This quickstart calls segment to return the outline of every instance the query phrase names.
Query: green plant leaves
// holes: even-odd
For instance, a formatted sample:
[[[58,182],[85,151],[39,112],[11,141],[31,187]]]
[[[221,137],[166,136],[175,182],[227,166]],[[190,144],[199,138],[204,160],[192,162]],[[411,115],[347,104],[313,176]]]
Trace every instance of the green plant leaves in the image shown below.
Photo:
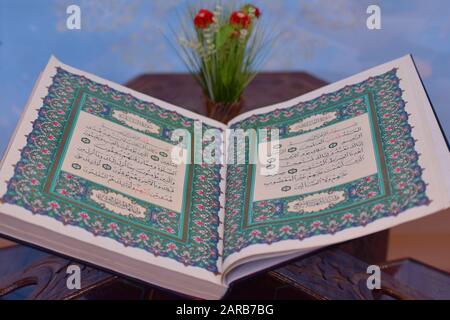
[[[222,47],[225,43],[230,40],[234,31],[234,29],[231,25],[227,24],[222,26],[221,26],[217,32],[216,37],[216,46],[218,49]]]

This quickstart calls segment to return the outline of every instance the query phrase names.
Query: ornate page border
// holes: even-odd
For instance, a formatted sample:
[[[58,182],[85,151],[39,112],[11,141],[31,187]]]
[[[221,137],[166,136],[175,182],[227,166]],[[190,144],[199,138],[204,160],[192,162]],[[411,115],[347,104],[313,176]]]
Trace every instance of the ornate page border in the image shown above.
[[[218,228],[220,221],[218,214],[220,209],[220,165],[193,165],[194,176],[199,177],[192,182],[192,202],[190,207],[189,224],[186,241],[177,240],[153,233],[143,232],[126,223],[117,222],[70,203],[45,196],[42,192],[43,182],[48,175],[48,171],[55,157],[77,93],[80,89],[113,101],[144,117],[169,122],[174,125],[188,129],[193,127],[193,120],[173,111],[166,110],[153,103],[146,102],[102,84],[97,83],[85,77],[67,71],[58,66],[56,74],[39,110],[39,116],[33,124],[33,129],[27,138],[27,145],[21,151],[21,158],[15,167],[14,174],[8,183],[8,190],[1,200],[6,203],[20,206],[35,214],[50,216],[64,224],[77,226],[90,232],[95,235],[111,238],[127,246],[141,248],[157,256],[168,257],[189,266],[196,266],[215,273],[218,273],[217,262],[220,256],[218,249],[219,235]]]
[[[224,258],[250,245],[264,243],[268,244],[284,240],[295,239],[301,240],[315,235],[332,234],[342,230],[358,226],[363,226],[378,219],[389,216],[395,216],[408,209],[417,206],[427,205],[431,202],[425,194],[426,186],[422,179],[422,169],[418,164],[418,154],[414,148],[415,142],[411,135],[411,126],[409,125],[396,68],[390,71],[350,86],[346,86],[340,90],[327,94],[306,102],[301,102],[291,107],[251,116],[232,125],[233,128],[263,128],[278,127],[276,123],[283,123],[293,118],[302,119],[310,111],[319,112],[327,108],[331,104],[366,93],[373,95],[379,128],[375,128],[380,132],[383,145],[382,150],[386,160],[390,186],[392,191],[391,196],[346,210],[316,218],[314,216],[290,223],[274,222],[266,226],[257,226],[244,228],[246,197],[249,185],[248,178],[249,169],[244,165],[229,165],[227,173],[227,199],[224,242]],[[283,135],[283,126],[280,129]]]

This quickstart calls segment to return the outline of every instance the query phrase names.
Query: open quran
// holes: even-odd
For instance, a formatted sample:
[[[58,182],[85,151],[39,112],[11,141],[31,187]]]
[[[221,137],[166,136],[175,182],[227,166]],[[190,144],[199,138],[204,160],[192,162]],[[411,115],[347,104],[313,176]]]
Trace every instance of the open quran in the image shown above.
[[[1,163],[0,174],[0,233],[164,288],[200,298],[215,299],[222,297],[233,282],[241,278],[326,246],[367,235],[450,207],[450,161],[449,150],[411,56],[408,55],[288,101],[244,113],[224,124],[143,94],[66,65],[52,57],[38,79]]]

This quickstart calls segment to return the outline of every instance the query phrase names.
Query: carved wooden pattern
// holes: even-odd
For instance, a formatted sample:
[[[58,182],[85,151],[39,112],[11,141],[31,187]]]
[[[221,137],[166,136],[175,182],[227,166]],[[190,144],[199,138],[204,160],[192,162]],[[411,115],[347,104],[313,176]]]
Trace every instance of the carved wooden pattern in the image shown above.
[[[399,282],[388,274],[382,272],[381,277],[381,290],[369,290],[367,286],[367,281],[368,277],[367,268],[369,264],[363,262],[338,249],[328,249],[299,260],[284,267],[270,272],[270,275],[283,282],[288,283],[311,296],[312,298],[323,300],[345,299],[368,300],[378,299],[383,295],[402,300],[409,299],[428,299],[431,298]]]
[[[41,300],[75,299],[82,296],[94,287],[99,287],[115,280],[117,277],[96,269],[72,262],[56,256],[50,256],[27,266],[13,274],[0,277],[0,297],[4,296],[24,287],[32,285],[36,287],[26,299]],[[67,283],[68,274],[66,273],[67,269],[71,264],[75,264],[81,267],[81,290],[71,290],[67,288]]]
[[[256,275],[232,285],[225,299],[318,299],[322,300],[335,299],[362,299],[367,300],[387,298],[400,299],[450,299],[450,275],[443,272],[409,259],[381,265],[381,290],[369,290],[366,285],[368,264],[334,247],[310,255],[266,273]],[[26,299],[174,299],[180,299],[182,296],[145,284],[114,275],[71,261],[51,255],[48,255],[32,263],[23,265],[22,269],[16,272],[0,276],[0,298],[28,285],[36,285]],[[68,290],[66,284],[67,277],[66,270],[70,264],[78,264],[81,268],[81,290]],[[0,261],[9,254],[16,253],[17,257],[27,253],[21,249],[22,245],[12,248],[0,250]]]

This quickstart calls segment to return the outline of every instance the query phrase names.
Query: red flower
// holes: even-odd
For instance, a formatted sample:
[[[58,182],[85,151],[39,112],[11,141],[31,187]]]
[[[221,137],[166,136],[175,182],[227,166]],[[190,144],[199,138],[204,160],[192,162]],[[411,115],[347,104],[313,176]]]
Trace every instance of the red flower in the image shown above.
[[[245,13],[241,11],[235,11],[237,12],[233,12],[230,17],[230,23],[231,25],[246,29],[247,28],[248,28],[251,22],[251,20],[250,16]]]
[[[149,239],[149,237],[145,234],[141,233],[138,235],[139,239],[144,240],[144,241]]]
[[[381,204],[377,204],[372,208],[376,211],[381,211],[383,207],[383,205]]]
[[[212,12],[208,10],[204,9],[201,9],[197,14],[194,19],[194,23],[196,27],[202,29],[206,28],[211,24],[214,22],[214,16]]]
[[[377,193],[372,191],[367,194],[367,195],[369,198],[375,196],[376,194]]]
[[[263,221],[267,219],[267,218],[268,217],[263,215],[258,217],[254,220],[259,221]]]
[[[314,221],[311,225],[312,228],[315,229],[319,228],[321,226],[322,222],[318,221]]]
[[[55,208],[59,208],[59,207],[58,203],[57,203],[53,201],[51,202],[49,202],[49,204],[52,208],[57,209]]]
[[[79,217],[83,219],[84,220],[85,220],[89,219],[89,215],[88,214],[84,212],[80,212],[79,215]]]
[[[174,234],[173,233],[175,232],[173,228],[169,227],[168,227],[164,230],[166,230],[166,232]]]
[[[108,225],[111,230],[117,230],[118,228],[117,224],[115,223],[111,223]]]
[[[261,13],[260,12],[259,8],[251,4],[246,4],[248,5],[243,6],[241,10],[247,14],[250,14],[250,11],[253,11],[256,18],[259,18]]]
[[[347,221],[348,220],[349,220],[354,216],[350,213],[347,213],[343,215],[342,218],[342,219]]]
[[[254,230],[251,232],[251,236],[255,237],[260,235],[262,233],[258,230]]]

